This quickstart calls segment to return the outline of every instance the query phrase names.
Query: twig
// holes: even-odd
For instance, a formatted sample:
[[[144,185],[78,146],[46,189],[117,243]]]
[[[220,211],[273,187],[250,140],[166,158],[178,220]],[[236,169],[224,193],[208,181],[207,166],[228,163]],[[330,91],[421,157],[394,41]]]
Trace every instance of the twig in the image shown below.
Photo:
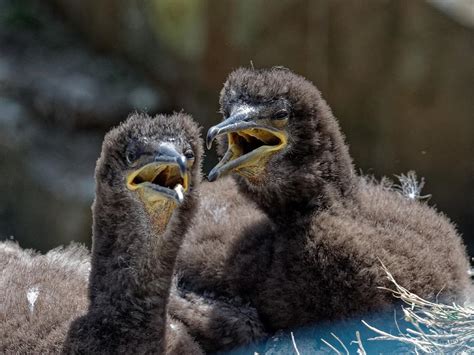
[[[300,353],[298,349],[296,344],[295,339],[293,332],[289,333],[291,334],[292,343],[295,351],[297,355],[300,355]]]
[[[328,342],[322,338],[321,337],[321,341],[324,343],[333,350],[339,355],[341,355],[343,354]]]
[[[350,355],[349,351],[345,345],[341,340],[341,339],[336,336],[335,334],[331,332],[331,335],[339,342],[346,352],[347,355]]]
[[[360,355],[367,355],[365,348],[364,349],[363,344],[360,336],[360,332],[358,331],[356,331],[356,339],[355,341],[351,341],[351,345],[352,344],[354,343],[358,345],[358,348],[357,353]]]
[[[402,300],[407,306],[402,306],[405,320],[411,324],[414,329],[407,328],[404,334],[394,318],[399,332],[398,336],[387,333],[370,325],[363,321],[363,324],[380,336],[368,340],[393,340],[413,345],[417,354],[420,351],[425,353],[470,352],[474,349],[474,308],[455,304],[450,305],[431,302],[420,297],[398,284],[393,276],[388,270],[384,264],[380,261],[381,265],[391,283],[395,286],[394,290],[386,288],[383,289],[390,291],[394,297]]]

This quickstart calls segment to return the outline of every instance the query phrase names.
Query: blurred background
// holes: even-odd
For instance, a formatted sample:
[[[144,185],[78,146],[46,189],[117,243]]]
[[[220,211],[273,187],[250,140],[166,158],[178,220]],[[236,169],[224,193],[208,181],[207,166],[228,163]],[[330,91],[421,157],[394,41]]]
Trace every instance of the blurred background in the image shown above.
[[[206,128],[219,121],[218,94],[228,73],[239,66],[269,67],[280,64],[312,80],[319,88],[340,121],[357,168],[376,177],[390,176],[413,170],[427,181],[422,194],[433,194],[429,202],[451,218],[464,236],[470,255],[474,254],[474,2],[470,0],[280,0],[0,0],[0,238],[18,240],[21,246],[44,251],[73,240],[90,244],[94,168],[104,133],[134,110],[152,113],[185,110]],[[208,151],[204,169],[206,174],[216,162],[215,151]]]

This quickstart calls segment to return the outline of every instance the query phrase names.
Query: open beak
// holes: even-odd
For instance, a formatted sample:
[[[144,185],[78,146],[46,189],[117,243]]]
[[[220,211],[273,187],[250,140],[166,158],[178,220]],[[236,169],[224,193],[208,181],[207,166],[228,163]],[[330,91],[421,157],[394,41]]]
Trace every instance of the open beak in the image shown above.
[[[211,171],[208,176],[209,181],[213,181],[226,174],[234,171],[247,178],[256,181],[261,177],[263,172],[270,157],[275,153],[283,149],[287,144],[287,133],[282,129],[274,127],[267,121],[260,120],[255,115],[255,111],[247,110],[243,110],[231,116],[227,119],[219,124],[210,128],[206,138],[206,144],[209,150],[213,141],[218,136],[227,134],[228,142],[228,149],[222,159]]]
[[[170,199],[179,204],[183,202],[185,193],[189,187],[189,177],[187,161],[184,155],[180,154],[172,144],[168,143],[161,143],[152,161],[131,172],[127,177],[126,182],[128,188],[133,191],[140,191],[149,203],[153,204],[160,201]]]

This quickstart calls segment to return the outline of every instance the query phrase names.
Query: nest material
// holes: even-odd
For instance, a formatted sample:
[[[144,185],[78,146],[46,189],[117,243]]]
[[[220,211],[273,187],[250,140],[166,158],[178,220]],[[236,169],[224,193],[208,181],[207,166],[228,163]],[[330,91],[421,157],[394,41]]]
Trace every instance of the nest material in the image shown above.
[[[405,321],[410,325],[403,331],[397,326],[399,333],[398,335],[391,334],[375,327],[362,320],[363,324],[379,335],[368,339],[370,341],[393,341],[403,343],[413,347],[413,351],[418,354],[442,353],[447,354],[474,354],[474,308],[470,305],[445,304],[428,301],[411,292],[399,284],[383,263],[383,268],[395,289],[386,289],[405,304],[402,308]],[[339,344],[338,347],[321,338],[325,344],[338,354],[349,353],[346,346],[336,335],[331,334]],[[367,355],[358,331],[356,333],[356,340],[352,342],[358,346],[357,353],[361,355]],[[341,345],[344,351],[339,351]]]

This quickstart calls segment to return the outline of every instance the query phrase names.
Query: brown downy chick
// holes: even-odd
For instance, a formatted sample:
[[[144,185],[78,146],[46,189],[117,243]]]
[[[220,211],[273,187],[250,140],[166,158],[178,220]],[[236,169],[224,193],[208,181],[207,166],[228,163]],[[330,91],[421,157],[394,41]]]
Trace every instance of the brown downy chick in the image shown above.
[[[257,204],[273,221],[283,218],[285,223],[289,220],[290,215],[312,215],[315,211],[323,208],[340,196],[349,196],[356,184],[351,159],[338,124],[319,92],[309,81],[283,68],[276,68],[269,70],[239,69],[230,74],[221,93],[220,103],[224,121],[210,129],[207,136],[207,144],[209,149],[214,138],[219,137],[219,149],[223,157],[216,167],[209,173],[209,180],[213,181],[223,175],[232,173],[243,193]]]
[[[268,70],[239,69],[231,73],[221,93],[221,107],[225,120],[208,131],[207,141],[208,147],[217,136],[222,140],[222,159],[209,175],[211,181],[232,172],[242,193],[256,203],[272,222],[274,230],[263,231],[246,229],[225,246],[210,238],[207,246],[194,244],[194,254],[207,255],[215,269],[205,268],[198,272],[199,264],[182,267],[183,283],[204,294],[212,290],[233,299],[241,297],[255,309],[268,332],[311,324],[319,320],[339,319],[388,307],[396,301],[389,292],[382,290],[377,286],[390,286],[381,265],[382,261],[401,285],[424,298],[460,301],[469,281],[467,274],[468,264],[465,249],[455,228],[446,217],[424,203],[408,199],[384,186],[371,183],[355,174],[346,144],[337,122],[328,106],[312,83],[286,69],[276,68]],[[193,247],[184,250],[192,261]],[[216,245],[226,250],[215,254]],[[192,237],[186,243],[193,245]],[[194,227],[190,232],[199,233]]]
[[[93,207],[93,243],[89,292],[90,304],[87,313],[72,323],[64,348],[66,352],[93,353],[121,353],[125,352],[148,353],[163,353],[166,348],[165,338],[167,318],[167,305],[176,256],[194,213],[196,204],[196,190],[200,181],[201,142],[197,125],[184,113],[171,116],[146,117],[142,115],[135,115],[106,135],[96,170],[96,197]],[[196,344],[190,344],[189,351],[197,351]]]
[[[44,273],[39,277],[35,277],[35,271],[28,267],[26,271],[10,277],[10,298],[15,295],[14,290],[23,290],[25,285],[34,286],[35,295],[28,295],[28,301],[36,306],[29,310],[25,297],[22,304],[12,301],[18,308],[9,313],[9,321],[1,324],[2,335],[12,339],[2,350],[7,353],[29,352],[68,353],[200,353],[200,348],[187,333],[184,325],[167,317],[167,305],[177,253],[193,216],[196,205],[197,189],[201,179],[200,172],[202,149],[199,129],[189,116],[182,114],[152,117],[136,114],[106,135],[96,169],[96,195],[93,207],[93,244],[90,273],[64,267],[74,263],[74,249],[70,248],[56,253],[56,257],[41,263],[40,257],[16,250],[14,245],[8,245],[9,259],[3,270],[13,272],[9,265],[19,265],[19,261],[29,256],[33,264],[42,266],[37,271]],[[88,301],[85,293],[85,277],[89,273]],[[14,328],[16,318],[22,318],[21,327]],[[78,260],[88,260],[83,252]],[[80,275],[83,279],[81,283],[76,282]],[[69,325],[74,316],[79,317]],[[35,296],[34,302],[29,299]]]

